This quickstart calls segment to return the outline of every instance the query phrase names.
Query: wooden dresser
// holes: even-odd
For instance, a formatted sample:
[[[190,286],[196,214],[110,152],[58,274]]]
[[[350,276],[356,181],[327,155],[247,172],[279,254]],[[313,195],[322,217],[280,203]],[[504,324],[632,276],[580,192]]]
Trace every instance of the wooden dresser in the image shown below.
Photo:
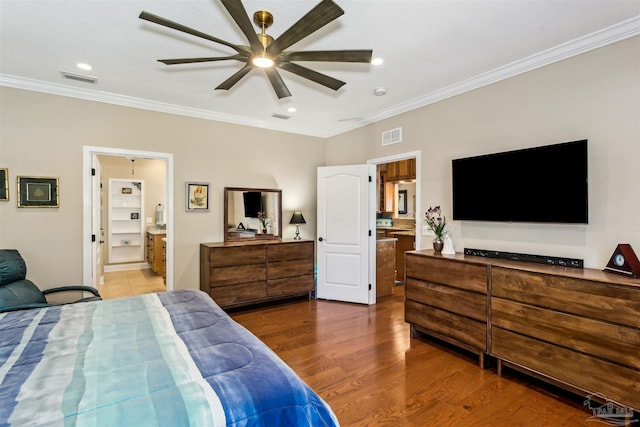
[[[215,243],[204,243],[200,245],[200,289],[208,293],[222,308],[231,308],[298,296],[310,295],[314,287],[314,242],[301,240],[262,241]]]
[[[164,231],[156,230],[147,230],[146,235],[146,258],[153,272],[157,275],[164,275],[164,268],[163,243],[162,239],[166,237],[166,233]]]
[[[576,269],[538,264],[467,256],[460,254],[449,256],[437,255],[431,250],[407,252],[406,321],[414,328],[471,350],[482,351],[482,312],[486,317],[486,353],[497,359],[499,376],[505,366],[519,370],[586,396],[594,394],[630,408],[640,409],[640,280],[592,269]],[[488,297],[482,310],[483,288]]]

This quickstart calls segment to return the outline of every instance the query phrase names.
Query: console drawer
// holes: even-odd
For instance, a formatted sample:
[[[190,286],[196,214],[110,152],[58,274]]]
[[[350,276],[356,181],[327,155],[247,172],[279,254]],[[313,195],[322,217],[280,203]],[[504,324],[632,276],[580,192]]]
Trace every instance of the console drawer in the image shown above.
[[[407,253],[406,256],[406,272],[407,278],[411,277],[429,282],[444,284],[462,289],[469,290],[481,293],[487,293],[487,267],[483,265],[478,265],[462,262],[423,256]]]
[[[268,265],[268,280],[303,275],[313,275],[314,269],[313,261],[309,259],[299,259],[299,260],[271,262]]]
[[[487,314],[487,295],[475,292],[468,291],[457,288],[419,280],[412,278],[408,278],[405,288],[405,296],[406,300],[412,300],[418,302],[477,320],[482,322],[486,322]]]
[[[232,286],[212,287],[210,290],[210,294],[212,298],[218,305],[226,307],[237,305],[241,305],[246,302],[262,299],[267,297],[266,283],[262,280],[261,282],[243,283]]]
[[[487,327],[486,322],[482,322],[470,319],[467,317],[409,300],[405,300],[405,321],[443,336],[448,337],[486,353],[487,346],[486,343],[487,333]]]
[[[503,360],[542,374],[578,388],[588,393],[600,393],[611,399],[625,404],[634,408],[640,408],[640,374],[638,370],[628,368],[587,355],[528,337],[513,333],[494,326],[492,330],[492,354]]]
[[[498,298],[492,298],[492,325],[514,332],[544,341],[589,355],[595,356],[640,370],[640,358],[638,354],[640,347],[640,330],[582,317],[523,304]]]
[[[267,291],[269,297],[287,294],[306,293],[313,291],[314,285],[313,274],[295,277],[289,277],[275,280],[269,279],[267,283]]]
[[[637,328],[640,328],[640,292],[636,289],[624,286],[557,275],[538,273],[499,267],[491,267],[492,296],[537,306]]]
[[[211,267],[232,266],[254,264],[266,264],[266,249],[265,245],[249,245],[247,246],[225,247],[216,247],[208,249],[209,264]]]
[[[210,278],[211,277],[210,287],[216,287],[225,286],[249,282],[266,281],[266,267],[265,263],[260,265],[244,265],[224,267],[211,268]]]

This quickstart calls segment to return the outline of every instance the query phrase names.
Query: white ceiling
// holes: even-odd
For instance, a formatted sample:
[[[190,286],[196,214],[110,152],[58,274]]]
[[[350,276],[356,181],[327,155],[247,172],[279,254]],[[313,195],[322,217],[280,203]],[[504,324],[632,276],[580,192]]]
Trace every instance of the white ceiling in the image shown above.
[[[293,96],[278,100],[262,70],[253,70],[229,91],[213,90],[242,66],[236,61],[168,66],[155,61],[160,58],[174,58],[234,55],[232,49],[138,19],[144,10],[238,45],[248,43],[218,0],[0,0],[0,85],[15,87],[117,104],[310,135],[326,137],[452,96],[640,33],[640,0],[336,0],[346,13],[288,50],[372,49],[374,57],[385,58],[382,66],[366,64],[308,63],[302,64],[348,83],[336,92],[280,69],[281,73]],[[244,0],[248,15],[263,8],[273,13],[275,22],[267,32],[276,38],[320,1],[316,0]],[[97,85],[64,79],[61,70],[98,77]],[[92,64],[93,70],[83,71],[76,68],[78,61]],[[387,88],[386,96],[375,96],[372,91],[379,87]],[[275,114],[290,116],[287,120],[271,117]],[[295,106],[296,113],[286,111]]]

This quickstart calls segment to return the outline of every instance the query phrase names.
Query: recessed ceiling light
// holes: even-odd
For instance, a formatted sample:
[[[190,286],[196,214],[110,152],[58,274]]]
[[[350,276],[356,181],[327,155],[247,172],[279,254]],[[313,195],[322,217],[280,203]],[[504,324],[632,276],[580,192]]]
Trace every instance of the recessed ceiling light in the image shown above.
[[[287,111],[292,113],[297,111],[295,107],[289,107]]]
[[[88,70],[86,71],[92,70],[92,66],[86,63],[78,63],[76,64],[78,68],[84,70]]]
[[[374,90],[374,95],[378,96],[382,96],[386,94],[387,93],[387,89],[383,87],[379,87]]]
[[[374,65],[379,65],[383,64],[384,60],[382,59],[384,58],[378,57],[371,59],[371,64]]]

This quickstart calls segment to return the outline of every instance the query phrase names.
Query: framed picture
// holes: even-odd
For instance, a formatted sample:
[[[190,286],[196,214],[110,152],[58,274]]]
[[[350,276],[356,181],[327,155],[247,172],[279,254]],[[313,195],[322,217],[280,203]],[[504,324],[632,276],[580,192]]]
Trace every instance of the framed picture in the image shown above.
[[[28,207],[59,207],[58,177],[35,177],[17,176],[18,188],[18,195],[17,204],[19,208]]]
[[[124,194],[132,194],[132,188],[130,187],[124,187],[121,189],[121,193]]]
[[[8,169],[4,168],[0,168],[0,201],[8,201],[9,199],[8,175]]]
[[[139,218],[139,213],[137,212],[132,212],[130,215],[130,219],[134,220],[138,220]]]
[[[398,195],[398,213],[401,214],[407,214],[407,190],[399,190]]]
[[[209,211],[209,184],[207,183],[186,182],[186,211]]]

